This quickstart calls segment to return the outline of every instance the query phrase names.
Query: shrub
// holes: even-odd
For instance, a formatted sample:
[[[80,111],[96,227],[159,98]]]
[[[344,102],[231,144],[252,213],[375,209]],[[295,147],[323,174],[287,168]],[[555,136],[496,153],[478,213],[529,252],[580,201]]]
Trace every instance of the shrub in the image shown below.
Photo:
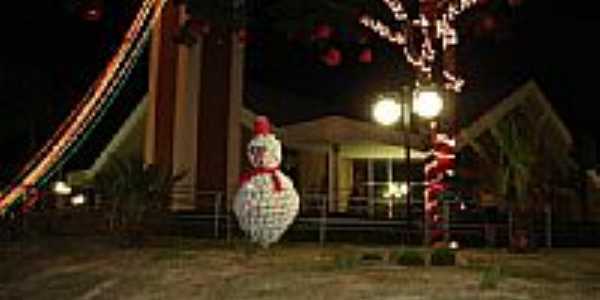
[[[95,187],[102,196],[103,202],[103,209],[109,222],[109,227],[112,232],[122,235],[126,244],[139,245],[144,237],[145,228],[152,219],[157,219],[151,217],[165,213],[169,205],[169,198],[171,190],[175,183],[183,178],[184,174],[173,175],[155,165],[148,165],[141,158],[132,157],[127,159],[113,158],[107,168],[97,175],[95,179]]]
[[[405,251],[396,252],[393,256],[392,260],[396,263],[400,265],[407,266],[425,266],[425,257],[421,252],[413,250],[403,250]]]
[[[447,266],[454,265],[455,263],[455,254],[452,250],[445,248],[438,248],[440,249],[435,249],[431,254],[431,265],[440,266]]]

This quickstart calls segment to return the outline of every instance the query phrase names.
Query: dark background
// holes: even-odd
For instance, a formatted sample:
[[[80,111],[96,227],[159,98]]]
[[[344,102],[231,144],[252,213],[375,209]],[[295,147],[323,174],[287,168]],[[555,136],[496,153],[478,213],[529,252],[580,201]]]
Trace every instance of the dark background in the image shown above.
[[[0,10],[2,44],[0,54],[0,182],[9,180],[17,168],[40,147],[80,99],[116,49],[139,1],[117,1],[38,0],[33,2],[21,2]],[[591,1],[559,1],[523,0],[521,4],[501,11],[476,10],[460,28],[462,38],[458,58],[460,73],[469,81],[459,100],[465,107],[476,108],[495,98],[501,97],[527,79],[535,79],[575,136],[578,149],[590,149],[589,144],[600,139],[596,106],[600,46],[597,46],[599,16]],[[258,19],[248,27],[247,84],[273,87],[296,95],[321,101],[323,113],[347,112],[359,116],[366,114],[368,97],[380,90],[411,81],[412,75],[394,49],[377,39],[370,39],[365,45],[352,42],[352,32],[345,32],[344,28],[335,28],[336,36],[325,44],[307,41],[306,34],[282,31],[273,27],[270,19]],[[143,58],[122,94],[89,142],[67,167],[76,168],[86,167],[147,89],[145,60]],[[339,48],[345,57],[338,67],[326,67],[319,58],[323,50],[332,46]],[[361,64],[353,57],[366,46],[374,50],[374,61],[370,64]],[[101,13],[97,18],[85,13],[96,9]]]

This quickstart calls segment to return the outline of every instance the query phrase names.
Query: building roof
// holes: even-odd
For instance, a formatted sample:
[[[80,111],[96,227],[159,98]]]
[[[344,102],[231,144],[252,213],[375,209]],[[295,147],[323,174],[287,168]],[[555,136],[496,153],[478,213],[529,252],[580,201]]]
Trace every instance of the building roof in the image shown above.
[[[552,107],[547,99],[535,81],[531,80],[510,94],[510,95],[494,105],[494,106],[461,130],[457,138],[457,149],[459,150],[466,145],[472,142],[485,132],[493,127],[506,116],[518,107],[527,107],[529,113],[534,113],[534,111],[539,111],[541,115],[542,121],[548,121],[553,132],[552,136],[561,140],[567,147],[571,147],[573,143],[573,138],[570,132]]]
[[[328,116],[309,121],[282,127],[282,140],[288,146],[297,148],[308,147],[315,149],[325,149],[330,145],[339,145],[342,156],[357,158],[381,158],[404,157],[405,153],[403,149],[407,138],[411,149],[411,157],[418,159],[424,158],[427,147],[427,137],[412,133],[406,136],[400,131],[390,128],[386,128],[374,123],[355,120],[340,116]]]

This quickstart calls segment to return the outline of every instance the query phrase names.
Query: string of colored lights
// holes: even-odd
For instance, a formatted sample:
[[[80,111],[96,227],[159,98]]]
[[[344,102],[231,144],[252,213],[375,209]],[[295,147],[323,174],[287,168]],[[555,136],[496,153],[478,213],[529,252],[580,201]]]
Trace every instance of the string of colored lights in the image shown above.
[[[104,93],[107,95],[108,99],[104,105],[95,107],[94,111],[86,121],[92,124],[84,127],[79,127],[80,129],[74,136],[80,136],[83,128],[87,129],[80,138],[76,138],[70,143],[75,143],[69,149],[66,155],[60,155],[61,158],[59,162],[55,163],[53,169],[47,173],[45,177],[39,183],[44,184],[59,168],[63,164],[75,153],[76,153],[80,145],[84,143],[84,142],[102,118],[112,103],[114,99],[118,94],[120,89],[124,83],[130,72],[137,60],[149,33],[149,27],[142,35],[139,42],[135,43],[136,47],[132,53],[130,54],[132,58],[125,61],[125,65],[111,83],[111,84]],[[68,150],[64,149],[63,153]],[[127,38],[132,42],[131,38]]]
[[[435,148],[431,151],[431,156],[433,160],[425,164],[425,183],[426,187],[424,191],[424,202],[426,226],[426,239],[428,243],[431,242],[430,230],[437,229],[440,221],[450,221],[440,216],[440,207],[443,202],[440,198],[441,194],[448,190],[449,184],[443,181],[445,177],[454,177],[454,168],[456,156],[455,153],[456,140],[445,134],[434,133],[432,142]],[[444,227],[444,234],[449,234],[448,227]]]
[[[398,21],[403,21],[407,20],[408,16],[406,13],[402,2],[398,0],[383,0],[383,1],[393,13],[394,14],[394,18]]]
[[[396,21],[400,23],[405,30],[393,30],[382,21],[365,14],[359,18],[359,23],[368,28],[373,32],[389,42],[404,47],[403,52],[407,62],[425,78],[431,79],[436,53],[433,47],[433,41],[439,38],[442,42],[442,52],[458,44],[458,35],[454,23],[457,17],[465,11],[483,1],[479,0],[457,0],[435,1],[418,0],[425,8],[420,11],[417,19],[410,21],[403,4],[400,0],[382,0],[393,14]],[[445,67],[442,71],[445,89],[459,93],[465,85],[465,81],[451,70]],[[408,48],[408,38],[406,32],[409,26],[420,28],[423,38],[416,55]]]
[[[123,59],[126,52],[123,50],[128,50],[130,48],[128,38],[122,46],[108,65],[105,72],[103,72],[101,77],[96,81],[100,83],[91,87],[91,93],[86,93],[93,99],[83,99],[75,110],[73,110],[71,114],[72,118],[75,118],[79,116],[86,118],[87,114],[83,114],[82,112],[86,107],[86,105],[94,104],[94,98],[98,99],[99,92],[102,91],[102,84],[109,81],[111,72],[115,73],[115,63]],[[130,31],[134,33],[139,30],[143,15],[143,14],[147,14],[150,1],[144,2],[144,4]],[[38,157],[44,155],[49,145],[54,145],[55,153],[59,155],[62,154],[61,148],[57,147],[61,145],[55,140],[50,140],[42,149],[39,153]],[[71,119],[67,119],[63,124],[62,128],[70,128],[68,127],[74,123]],[[40,161],[34,158],[29,165],[37,163],[38,165]],[[58,136],[60,142],[60,137],[65,137],[67,133],[60,130],[62,134]],[[126,35],[127,38],[132,35]],[[75,128],[72,125],[71,128]]]
[[[133,54],[132,52],[133,58],[120,72],[119,79],[115,80],[115,84],[110,86],[107,92],[109,98],[105,104],[96,108],[94,113],[90,114],[89,121],[85,121],[91,123],[87,127],[76,134],[78,136],[68,150],[65,150],[66,154],[61,156],[59,162],[55,163],[51,171],[50,171],[40,180],[39,184],[44,185],[47,181],[49,179],[67,162],[72,155],[76,153],[80,146],[86,141],[93,130],[102,119],[105,114],[111,106],[115,98],[118,96],[123,85],[126,81],[142,51],[139,51],[144,48],[139,46]]]
[[[434,42],[441,41],[441,51],[442,64],[441,77],[443,81],[443,87],[450,92],[459,93],[465,84],[464,80],[455,73],[455,51],[459,41],[455,23],[458,16],[465,11],[484,0],[418,0],[419,12],[415,19],[410,20],[400,0],[382,0],[394,16],[395,20],[400,26],[400,30],[394,30],[382,21],[366,15],[359,18],[359,23],[389,42],[402,47],[405,59],[419,74],[415,83],[417,88],[423,83],[431,80],[435,62],[438,55],[434,46]],[[437,211],[439,204],[438,195],[449,188],[442,182],[446,173],[449,177],[454,175],[453,167],[448,163],[456,158],[454,151],[455,141],[442,134],[437,134],[437,122],[431,122],[432,144],[445,143],[449,147],[446,152],[433,150],[430,155],[434,161],[425,165],[424,216],[424,239],[426,243],[430,243],[432,230],[441,219]],[[420,45],[413,44],[417,33],[421,39]],[[446,224],[445,240],[449,235],[448,222]]]
[[[119,75],[119,79],[114,81],[116,83],[111,86],[109,92],[107,93],[109,97],[105,105],[100,108],[97,114],[95,114],[89,126],[73,144],[69,149],[66,154],[62,156],[61,160],[54,165],[53,169],[46,174],[39,182],[40,186],[46,184],[52,177],[73,155],[77,153],[79,149],[88,139],[93,131],[103,118],[118,96],[119,94],[140,57],[143,51],[145,42],[147,41],[150,34],[150,30],[145,30],[140,38],[140,42],[136,44],[136,48],[131,52],[132,59],[127,61]]]
[[[108,64],[97,83],[90,88],[89,99],[84,98],[60,127],[57,133],[27,165],[26,174],[18,180],[18,184],[12,185],[7,192],[0,195],[0,215],[4,214],[11,205],[16,203],[27,193],[27,187],[36,186],[41,179],[45,181],[49,178],[48,174],[55,170],[57,163],[64,163],[69,156],[64,154],[75,142],[87,128],[93,129],[100,119],[94,116],[102,116],[102,107],[106,111],[107,104],[111,103],[118,92],[118,87],[122,85],[123,78],[127,76],[135,61],[151,29],[158,18],[166,0],[145,0],[131,26],[124,38],[120,48]],[[152,18],[148,19],[153,8]],[[145,31],[141,30],[146,23]],[[70,154],[78,148],[74,147]],[[88,130],[86,136],[92,131]],[[135,41],[138,46],[133,46]]]
[[[124,65],[111,82],[104,92],[108,98],[104,104],[100,106],[96,106],[93,113],[91,113],[86,123],[90,123],[92,125],[79,127],[79,131],[75,135],[75,137],[79,136],[85,129],[84,135],[78,138],[75,138],[74,145],[81,145],[86,139],[94,128],[111,105],[115,97],[119,94],[120,88],[123,85],[132,69],[135,65],[150,32],[150,26],[144,32],[143,30],[142,35],[137,43],[135,40],[130,41],[136,46],[130,54],[131,58],[124,61]],[[60,168],[61,163],[56,163],[53,171],[49,172],[44,178],[50,178],[53,173]],[[62,160],[66,162],[71,155],[67,154],[68,155],[61,156]],[[77,151],[72,144],[69,153],[73,153]],[[40,181],[44,183],[45,179]]]
[[[8,198],[3,204],[3,209],[5,209],[7,205],[14,204],[18,203],[20,198],[23,194],[22,193],[26,193],[28,188],[35,187],[35,184],[28,184],[26,180],[21,180],[21,185],[17,185],[17,189],[13,190],[13,199]],[[54,142],[55,146],[52,149],[54,153],[54,156],[49,156],[45,162],[48,165],[44,166],[42,165],[42,172],[56,160],[54,157],[60,157],[65,149],[67,148],[72,141],[68,141],[62,145]],[[86,117],[82,125],[81,126],[83,127],[87,121],[88,117]],[[83,115],[92,115],[91,113],[89,114],[80,114]],[[78,110],[77,113],[81,113],[81,110]],[[75,133],[71,135],[76,135]],[[16,196],[14,193],[17,193]],[[59,143],[61,142],[59,139]],[[23,181],[25,184],[23,185]]]
[[[139,30],[141,24],[142,18],[137,18],[138,22],[137,21],[133,27],[132,25],[133,30],[129,31],[134,33]],[[116,64],[114,62],[117,61],[122,61],[122,59],[117,59],[119,60],[113,60],[113,62],[107,69],[109,72],[104,72],[104,74],[111,74],[109,73],[111,71],[114,72],[114,68]],[[59,150],[57,153],[58,157],[60,157],[64,151],[65,147],[61,149],[57,149]],[[99,95],[98,91],[102,91],[104,89],[96,89],[94,95],[95,96]],[[147,14],[147,13],[149,6],[142,11],[143,14]],[[135,36],[130,34],[128,35],[127,36],[127,40],[131,41],[131,36]],[[123,45],[126,47],[121,47],[121,49],[124,49],[131,48],[126,45]],[[92,118],[88,117],[84,120],[90,122],[88,121]],[[94,112],[97,112],[99,106],[97,106]],[[75,135],[76,136],[82,130],[79,130],[79,132],[76,132]],[[82,126],[80,127],[76,127],[79,128],[84,128],[87,126]],[[67,145],[73,142],[71,139]],[[125,53],[124,51],[120,51],[120,53]],[[95,114],[91,113],[93,114],[88,114],[92,116]],[[138,15],[142,16],[144,15],[140,14]],[[105,79],[104,82],[108,82]],[[56,150],[56,146],[54,149]],[[32,185],[28,185],[26,186],[30,186]]]
[[[389,41],[390,42],[400,46],[405,46],[407,42],[406,38],[402,32],[398,31],[392,31],[392,29],[379,20],[377,20],[365,15],[360,18],[359,21],[361,24],[369,28],[381,37]]]
[[[93,83],[77,106],[72,110],[68,117],[64,120],[56,131],[46,143],[21,170],[16,177],[16,181],[19,182],[46,154],[50,150],[50,146],[55,145],[57,140],[64,134],[64,132],[73,121],[76,116],[80,113],[86,103],[88,103],[98,89],[96,87],[109,76],[109,69],[121,56],[128,46],[125,42],[133,36],[137,35],[140,29],[141,22],[151,7],[152,1],[145,1],[141,7],[125,37],[123,42],[116,54],[107,65],[107,67]]]
[[[34,166],[39,163],[41,159],[47,154],[50,149],[50,146],[55,145],[60,137],[64,135],[65,131],[73,121],[75,117],[79,115],[84,105],[89,102],[97,89],[96,87],[110,74],[105,71],[95,80],[90,89],[86,93],[83,98],[71,112],[69,116],[65,119],[53,135],[29,162],[22,169],[15,178],[15,182],[19,183],[32,168]],[[137,31],[139,31],[141,17],[143,17],[142,12],[147,12],[150,7],[151,1],[147,1],[142,4],[140,11],[137,15],[126,37],[130,37]],[[114,61],[119,58],[125,48],[126,44],[124,43],[108,65],[110,67],[114,65]]]

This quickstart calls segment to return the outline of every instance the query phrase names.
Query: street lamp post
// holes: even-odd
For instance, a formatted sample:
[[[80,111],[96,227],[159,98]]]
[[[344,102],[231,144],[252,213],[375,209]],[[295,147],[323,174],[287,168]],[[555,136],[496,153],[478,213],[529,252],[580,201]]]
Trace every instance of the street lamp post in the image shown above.
[[[406,109],[406,113],[402,115],[404,115],[402,125],[403,126],[405,150],[406,178],[405,176],[407,191],[406,196],[406,215],[407,225],[411,220],[412,191],[411,186],[412,181],[411,174],[411,162],[410,139],[410,134],[412,131],[412,116],[413,104],[411,100],[410,88],[407,86],[403,86],[403,98],[406,105],[402,105]]]
[[[410,165],[411,165],[410,146],[410,133],[412,129],[412,113],[416,114],[421,118],[430,120],[435,118],[441,113],[443,106],[443,100],[435,86],[419,86],[413,91],[412,96],[409,86],[403,86],[401,100],[390,97],[383,97],[373,106],[373,116],[376,122],[385,126],[390,126],[395,124],[399,121],[404,140],[405,151],[406,175],[406,213],[407,221],[410,221],[412,216],[411,211],[412,199]],[[428,230],[428,225],[426,203],[427,199],[424,199],[424,233],[427,240]]]
[[[396,93],[390,95],[382,96],[373,108],[373,116],[376,122],[385,126],[391,126],[400,123],[400,130],[402,133],[405,146],[406,172],[406,191],[403,195],[406,197],[407,213],[407,219],[409,218],[410,196],[410,186],[411,184],[409,171],[410,167],[410,154],[409,135],[411,115],[411,108],[410,101],[408,101],[410,94],[408,87],[404,86],[400,95]],[[393,178],[393,172],[388,175],[391,187]]]

